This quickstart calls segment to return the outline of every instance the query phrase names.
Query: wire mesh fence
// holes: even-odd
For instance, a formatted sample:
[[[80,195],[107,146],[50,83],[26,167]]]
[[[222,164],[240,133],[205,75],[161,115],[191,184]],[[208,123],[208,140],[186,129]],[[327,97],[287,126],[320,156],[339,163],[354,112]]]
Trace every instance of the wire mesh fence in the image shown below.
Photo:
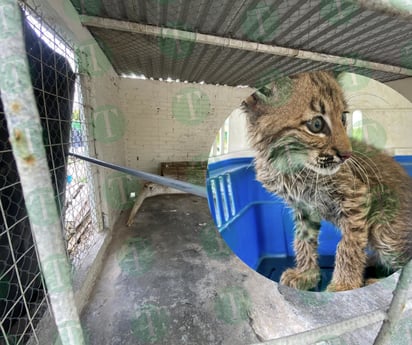
[[[96,181],[96,170],[92,168],[90,164],[80,159],[70,156],[68,159],[68,174],[66,196],[66,209],[64,222],[68,254],[72,261],[74,267],[79,267],[83,260],[88,253],[90,248],[94,243],[95,235],[102,227],[102,221],[99,217],[95,189],[92,181]]]
[[[94,156],[93,141],[89,135],[90,121],[85,113],[85,104],[77,71],[75,48],[43,21],[42,17],[24,3],[21,8],[24,19],[24,37],[32,82],[33,90],[43,130],[43,144],[45,148],[57,206],[64,231],[67,253],[73,265],[73,271],[79,267],[94,242],[94,235],[101,229],[99,193],[95,193],[96,171],[86,162],[68,156],[69,151]],[[47,316],[53,320],[47,292],[39,264],[39,258],[32,235],[21,184],[9,139],[9,135],[3,106],[0,100],[0,345],[25,344],[30,340],[30,344],[41,344],[36,331],[36,327],[41,319]],[[29,124],[26,133],[31,133]]]
[[[45,48],[41,51],[42,65],[37,70],[42,70],[43,76],[41,87],[34,85],[34,89],[40,93],[41,100],[38,104],[40,111],[40,117],[43,121],[45,134],[45,146],[56,192],[56,196],[65,231],[64,236],[67,242],[67,251],[75,266],[79,263],[79,259],[87,253],[87,249],[92,243],[93,234],[103,227],[99,217],[100,203],[94,192],[97,172],[86,162],[67,155],[69,151],[86,155],[94,156],[94,141],[91,134],[92,121],[85,111],[86,107],[81,86],[81,81],[77,72],[77,59],[74,46],[68,43],[50,27],[31,9],[27,9],[26,14],[28,22],[37,35],[36,40],[44,42],[54,52],[52,61],[45,61]]]
[[[45,286],[40,273],[37,254],[30,230],[28,218],[21,199],[21,186],[14,166],[6,174],[1,176],[14,180],[11,185],[3,187],[0,192],[1,196],[0,204],[2,220],[1,224],[0,243],[1,258],[0,265],[0,344],[24,344],[29,338],[31,334],[35,336],[35,327],[45,311],[49,309],[45,291]],[[3,157],[9,152],[7,148],[0,153]]]
[[[67,174],[66,181],[64,227],[68,254],[71,259],[74,266],[79,267],[83,259],[87,254],[95,239],[94,235],[103,228],[101,214],[99,194],[96,192],[97,174],[97,169],[89,163],[72,156],[67,156]],[[72,114],[70,144],[70,152],[90,156],[94,156],[94,141],[91,134],[91,129],[93,124],[85,112],[85,104],[80,86],[80,81],[78,78],[76,86],[76,92],[74,102],[74,108]]]

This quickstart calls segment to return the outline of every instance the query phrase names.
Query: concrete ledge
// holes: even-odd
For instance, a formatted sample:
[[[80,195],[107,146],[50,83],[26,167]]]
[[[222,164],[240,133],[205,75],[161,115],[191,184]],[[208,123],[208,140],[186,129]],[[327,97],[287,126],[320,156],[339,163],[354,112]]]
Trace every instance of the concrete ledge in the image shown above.
[[[326,325],[379,310],[386,311],[391,300],[393,290],[400,274],[396,273],[378,283],[353,291],[334,293],[324,293],[304,292],[279,285],[255,272],[238,259],[226,246],[212,223],[206,200],[190,195],[166,195],[145,199],[132,227],[125,227],[126,214],[117,223],[116,236],[110,246],[104,267],[94,290],[93,295],[83,314],[83,324],[90,337],[90,344],[147,344],[151,343],[168,344],[255,344],[313,329]],[[321,337],[315,341],[327,344],[369,345],[373,343],[382,322],[375,323],[338,337],[332,334],[328,338]],[[393,344],[399,345],[408,344],[411,328],[408,317],[412,315],[409,301],[398,331],[393,336]]]

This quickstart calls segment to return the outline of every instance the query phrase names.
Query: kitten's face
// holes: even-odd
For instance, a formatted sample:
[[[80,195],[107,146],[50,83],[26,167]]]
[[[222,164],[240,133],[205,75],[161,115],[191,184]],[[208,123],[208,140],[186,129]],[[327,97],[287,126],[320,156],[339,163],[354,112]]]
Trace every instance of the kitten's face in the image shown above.
[[[342,90],[332,75],[326,72],[314,72],[297,75],[291,78],[291,92],[288,101],[280,107],[277,103],[279,85],[270,85],[248,97],[243,104],[245,110],[248,115],[249,131],[251,142],[255,149],[266,155],[275,168],[285,173],[297,173],[305,167],[323,175],[328,175],[336,173],[344,162],[350,157],[352,150],[350,142],[346,132],[346,121],[347,109]]]

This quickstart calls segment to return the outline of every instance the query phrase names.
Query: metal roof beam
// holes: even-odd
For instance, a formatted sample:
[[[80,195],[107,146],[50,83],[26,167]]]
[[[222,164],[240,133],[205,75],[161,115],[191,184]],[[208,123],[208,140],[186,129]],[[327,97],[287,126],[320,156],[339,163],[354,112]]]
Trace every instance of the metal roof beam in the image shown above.
[[[310,60],[340,65],[352,66],[402,75],[408,76],[412,76],[412,69],[411,69],[364,60],[326,54],[297,49],[283,47],[235,39],[213,35],[197,33],[184,30],[160,27],[156,26],[105,18],[81,15],[80,17],[82,24],[89,27],[95,27],[104,29],[121,31],[170,39],[189,41],[194,43],[211,45],[234,49],[249,51],[265,54],[290,57],[300,59]]]

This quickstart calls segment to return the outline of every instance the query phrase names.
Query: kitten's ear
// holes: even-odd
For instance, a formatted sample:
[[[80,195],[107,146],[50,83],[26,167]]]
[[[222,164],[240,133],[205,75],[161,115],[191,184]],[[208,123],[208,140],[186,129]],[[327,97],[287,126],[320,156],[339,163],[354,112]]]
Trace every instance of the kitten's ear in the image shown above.
[[[324,71],[329,74],[332,78],[337,79],[340,74],[342,73],[341,71],[333,70],[326,70],[328,71]]]
[[[256,92],[246,98],[242,103],[242,106],[244,106],[250,109],[252,109],[256,106],[258,102],[258,98]]]
[[[247,116],[248,121],[253,125],[262,114],[262,110],[260,109],[259,105],[261,101],[259,98],[259,96],[258,92],[256,92],[246,98],[242,103],[242,107],[245,112]]]
[[[259,103],[264,103],[262,104],[268,103],[269,99],[269,98],[273,96],[273,83],[269,84],[261,87],[257,90],[245,100],[242,104],[245,105],[251,109],[255,108]]]

